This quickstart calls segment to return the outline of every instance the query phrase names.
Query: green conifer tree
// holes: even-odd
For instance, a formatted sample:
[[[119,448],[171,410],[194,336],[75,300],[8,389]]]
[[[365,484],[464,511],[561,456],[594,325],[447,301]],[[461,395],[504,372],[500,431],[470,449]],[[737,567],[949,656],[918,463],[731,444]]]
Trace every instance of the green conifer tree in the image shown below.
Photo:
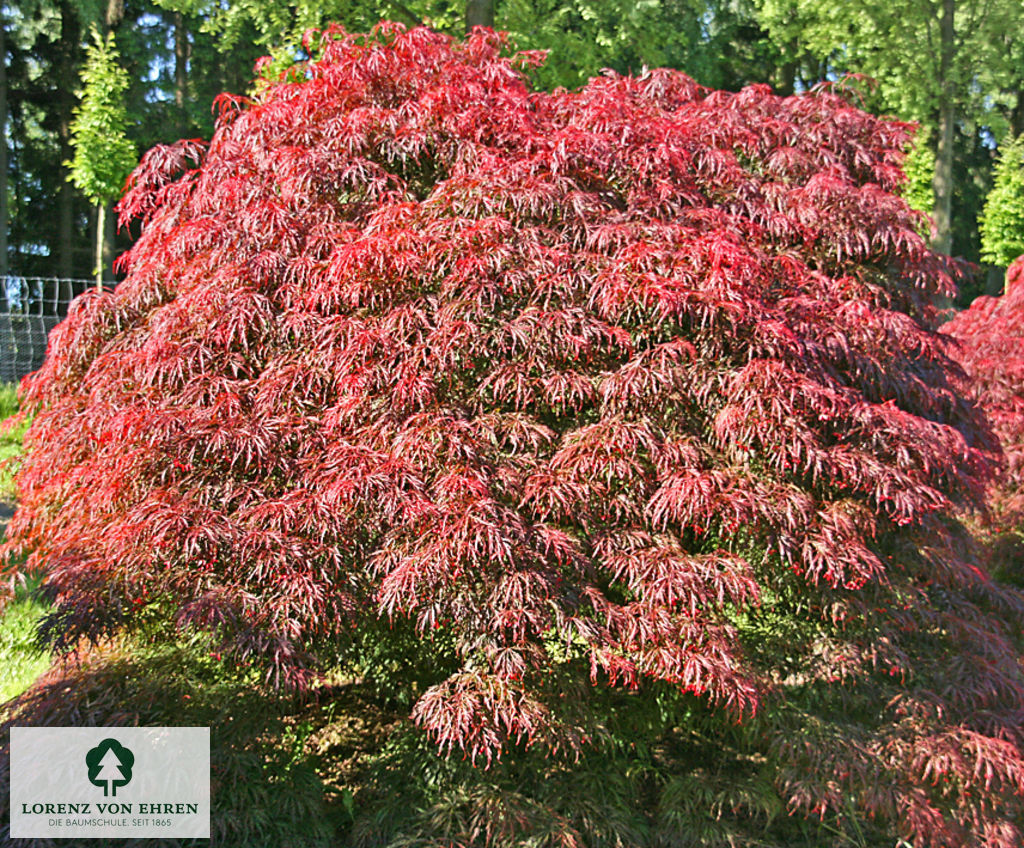
[[[932,184],[935,167],[935,155],[931,145],[931,130],[926,126],[921,126],[907,152],[903,167],[908,180],[902,190],[902,196],[913,209],[928,215],[933,213],[935,202],[935,196]]]
[[[981,256],[983,260],[1001,266],[1009,266],[1016,258],[1024,253],[1024,136],[1006,140],[1000,147],[999,157],[996,163],[994,185],[986,200],[980,223],[982,251]]]
[[[119,197],[127,176],[135,165],[137,158],[134,146],[126,134],[129,122],[125,104],[125,94],[129,86],[129,74],[120,66],[118,53],[112,32],[104,39],[93,29],[93,44],[88,47],[86,60],[81,77],[83,87],[72,127],[73,160],[69,164],[70,169],[69,180],[98,207],[95,275],[98,288],[102,289],[103,267],[103,236],[107,206]]]
[[[931,129],[921,125],[912,141],[907,147],[903,167],[907,180],[900,190],[900,194],[914,210],[929,217],[920,221],[917,227],[919,233],[926,239],[931,239],[934,225],[935,192],[932,185],[935,171],[935,155],[931,142]]]

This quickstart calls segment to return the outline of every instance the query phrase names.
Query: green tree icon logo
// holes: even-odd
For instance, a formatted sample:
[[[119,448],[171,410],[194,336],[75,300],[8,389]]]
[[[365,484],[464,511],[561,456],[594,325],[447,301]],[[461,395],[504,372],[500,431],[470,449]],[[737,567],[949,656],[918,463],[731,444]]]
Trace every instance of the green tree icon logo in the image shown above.
[[[104,796],[116,796],[116,788],[128,784],[132,777],[132,768],[134,764],[134,754],[112,737],[102,741],[94,748],[87,752],[86,757],[89,781],[94,785],[104,787]]]

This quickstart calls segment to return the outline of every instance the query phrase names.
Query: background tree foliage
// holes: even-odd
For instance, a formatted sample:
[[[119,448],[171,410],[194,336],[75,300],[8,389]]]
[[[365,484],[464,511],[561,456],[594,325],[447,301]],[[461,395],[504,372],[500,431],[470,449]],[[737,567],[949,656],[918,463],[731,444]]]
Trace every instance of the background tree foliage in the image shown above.
[[[930,215],[934,207],[935,197],[932,183],[935,167],[934,153],[929,143],[931,133],[927,127],[923,127],[916,134],[908,149],[907,156],[902,165],[908,181],[900,192],[911,207],[926,215]]]
[[[811,0],[719,0],[499,0],[486,10],[520,48],[550,50],[548,62],[537,72],[539,85],[576,87],[606,67],[625,73],[663,65],[683,70],[705,84],[734,91],[750,82],[768,82],[785,95],[850,71],[869,74],[880,84],[866,95],[869,107],[924,124],[936,165],[933,173],[938,249],[978,262],[980,256],[979,213],[990,186],[995,149],[1005,136],[1024,132],[1024,84],[1021,6],[1014,0],[863,0],[840,4]],[[295,55],[304,29],[336,19],[354,30],[368,28],[383,16],[411,25],[423,22],[444,33],[461,35],[469,8],[459,0],[335,0],[325,3],[254,0],[214,3],[204,0],[128,0],[117,3],[30,0],[5,7],[9,151],[6,181],[9,266],[13,272],[83,276],[90,265],[88,202],[65,181],[74,93],[67,81],[78,78],[89,25],[116,32],[132,85],[128,93],[129,137],[139,150],[185,137],[209,135],[212,127],[207,104],[222,90],[245,94],[256,58],[270,51],[285,63]],[[119,235],[118,250],[131,245],[131,232]]]
[[[980,222],[982,249],[982,258],[997,265],[1008,266],[1018,257],[1024,255],[1024,135],[1003,143],[995,168],[994,186],[987,198]]]
[[[13,274],[86,278],[93,272],[95,211],[88,199],[67,179],[72,158],[71,125],[90,26],[115,34],[130,84],[126,97],[128,120],[127,136],[138,151],[179,137],[208,136],[213,129],[209,103],[222,90],[244,90],[250,82],[253,63],[263,50],[250,43],[226,50],[201,31],[200,19],[181,18],[150,3],[128,3],[108,21],[107,11],[118,4],[30,0],[4,6],[7,96],[6,137],[9,156],[2,186],[8,198],[8,267]],[[118,253],[130,245],[132,233],[121,233],[111,250]],[[181,30],[182,51],[175,52],[175,32]]]

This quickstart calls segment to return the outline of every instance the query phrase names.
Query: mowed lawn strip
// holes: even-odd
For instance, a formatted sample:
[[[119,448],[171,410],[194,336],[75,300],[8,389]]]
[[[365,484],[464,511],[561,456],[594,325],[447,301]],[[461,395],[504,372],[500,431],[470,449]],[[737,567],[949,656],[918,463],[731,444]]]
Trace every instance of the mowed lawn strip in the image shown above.
[[[17,588],[14,599],[0,616],[0,704],[22,693],[49,666],[50,653],[39,647],[35,642],[36,623],[47,607],[35,597],[36,580]],[[27,420],[10,429],[0,428],[0,520],[5,528],[15,501],[15,491],[13,477],[22,448],[22,440],[28,425]],[[0,384],[0,421],[7,419],[18,411],[17,388],[16,384]]]

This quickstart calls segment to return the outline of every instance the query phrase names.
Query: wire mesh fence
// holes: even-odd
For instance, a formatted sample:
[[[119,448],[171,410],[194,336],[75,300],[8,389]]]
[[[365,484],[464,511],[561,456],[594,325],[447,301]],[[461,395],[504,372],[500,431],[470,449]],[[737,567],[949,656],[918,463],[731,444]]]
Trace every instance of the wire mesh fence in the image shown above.
[[[67,315],[68,307],[73,299],[95,285],[95,280],[53,279],[9,275],[0,277],[0,382],[15,382],[40,367],[45,355],[49,332]]]

